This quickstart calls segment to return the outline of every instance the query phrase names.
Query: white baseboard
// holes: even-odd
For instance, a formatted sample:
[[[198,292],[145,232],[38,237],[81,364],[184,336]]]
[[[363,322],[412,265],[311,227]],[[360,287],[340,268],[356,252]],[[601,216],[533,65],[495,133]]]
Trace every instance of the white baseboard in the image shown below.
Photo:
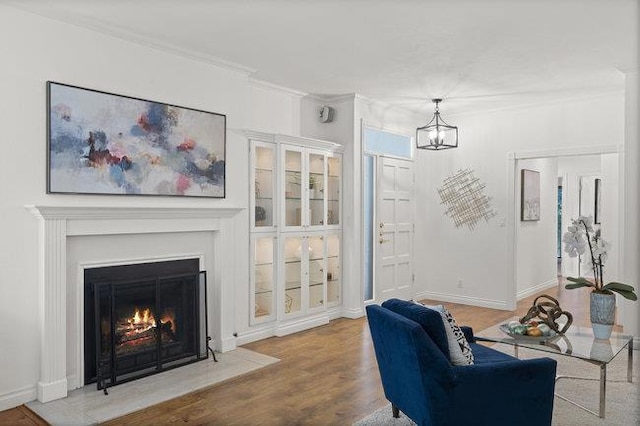
[[[353,319],[361,318],[361,317],[365,316],[365,312],[363,308],[361,307],[357,307],[359,308],[343,308],[341,311],[341,316],[346,318]]]
[[[554,278],[534,286],[520,291],[517,294],[517,300],[520,300],[531,295],[536,293],[558,285],[558,278]]]
[[[236,337],[231,336],[233,337],[226,337],[222,339],[221,340],[220,351],[223,352],[227,352],[236,349],[237,346],[237,342]]]
[[[285,336],[294,333],[318,326],[325,325],[329,323],[329,318],[326,312],[325,313],[315,316],[307,318],[303,318],[298,320],[292,320],[288,322],[278,324],[275,329],[275,335],[279,337]]]
[[[264,327],[257,329],[253,329],[240,333],[238,333],[238,337],[236,339],[236,343],[238,346],[275,336],[275,327],[272,325]]]
[[[462,304],[483,307],[504,310],[510,310],[506,301],[479,298],[475,297],[455,295],[449,294],[425,291],[426,292],[420,292],[415,294],[415,300],[420,300],[427,299]]]
[[[13,408],[31,401],[35,400],[37,396],[37,390],[35,386],[31,386],[15,391],[7,393],[0,395],[0,411],[2,411]]]

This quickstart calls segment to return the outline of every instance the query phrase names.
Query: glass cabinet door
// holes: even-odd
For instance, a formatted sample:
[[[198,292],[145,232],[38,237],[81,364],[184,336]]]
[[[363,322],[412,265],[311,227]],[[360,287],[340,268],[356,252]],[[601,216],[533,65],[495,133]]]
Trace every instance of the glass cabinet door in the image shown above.
[[[285,226],[302,226],[305,220],[302,208],[303,184],[304,186],[302,170],[303,159],[301,151],[290,149],[284,149],[284,193]]]
[[[303,261],[304,237],[286,237],[284,240],[284,314],[287,315],[296,313],[301,311],[303,272]]]
[[[256,144],[254,146],[254,225],[256,228],[263,227],[271,227],[275,225],[274,220],[275,202],[274,197],[275,175],[275,155],[273,146],[266,144]]]
[[[340,194],[342,167],[341,157],[337,156],[330,156],[328,159],[328,173],[326,197],[327,197],[327,225],[340,225]]]
[[[340,234],[329,234],[327,238],[327,265],[326,269],[327,289],[327,302],[329,306],[338,304],[340,300],[341,288],[340,252]]]
[[[321,226],[326,223],[325,216],[325,154],[310,153],[308,159],[308,175],[309,189],[308,193],[309,213],[309,226]]]
[[[308,271],[309,293],[309,308],[311,309],[323,307],[325,303],[324,288],[325,279],[324,266],[324,238],[320,236],[307,237],[309,265]]]
[[[254,237],[253,268],[253,302],[254,307],[253,318],[256,323],[273,318],[275,311],[274,305],[275,300],[274,296],[275,292],[275,267],[274,248],[276,239],[274,236]]]

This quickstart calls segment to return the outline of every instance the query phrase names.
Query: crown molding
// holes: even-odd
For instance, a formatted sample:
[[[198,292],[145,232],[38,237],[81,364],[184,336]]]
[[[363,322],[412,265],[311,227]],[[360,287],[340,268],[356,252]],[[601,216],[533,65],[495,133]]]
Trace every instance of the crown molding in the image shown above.
[[[284,93],[285,94],[300,98],[304,97],[308,95],[306,92],[299,91],[288,87],[282,86],[254,78],[255,77],[249,77],[249,82],[251,86],[258,88],[266,89]]]
[[[322,103],[339,103],[353,100],[358,99],[359,95],[355,93],[347,93],[349,94],[337,95],[333,95],[311,94],[307,94],[304,98],[315,101]]]
[[[63,13],[50,9],[44,12],[35,9],[27,4],[14,0],[7,0],[1,3],[15,9],[54,21],[63,23],[135,44],[163,52],[204,63],[246,75],[250,75],[256,73],[257,69],[253,68],[201,52],[187,49],[170,43],[157,40],[151,37],[144,36],[125,29],[105,25],[90,19],[83,17],[79,17],[71,19]]]

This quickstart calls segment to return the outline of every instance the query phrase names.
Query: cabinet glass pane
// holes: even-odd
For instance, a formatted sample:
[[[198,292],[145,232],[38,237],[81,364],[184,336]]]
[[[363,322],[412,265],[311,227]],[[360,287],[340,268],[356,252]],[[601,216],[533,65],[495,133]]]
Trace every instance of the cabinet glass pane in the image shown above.
[[[297,312],[301,310],[302,265],[302,255],[303,239],[298,237],[289,237],[284,239],[284,281],[285,279],[284,310],[285,314]]]
[[[321,154],[309,154],[309,174],[308,178],[309,184],[309,199],[310,225],[322,225],[325,223],[324,212],[324,202],[325,194],[324,185],[325,163],[325,156]]]
[[[255,262],[254,268],[255,296],[254,317],[258,318],[271,315],[273,308],[274,276],[274,253],[273,249],[274,245],[274,237],[255,238],[255,250],[254,254]]]
[[[327,271],[326,275],[327,281],[327,302],[331,304],[339,302],[340,298],[340,289],[341,291],[340,280],[341,275],[340,270],[340,235],[332,234],[327,237]]]
[[[326,195],[328,208],[327,213],[327,223],[330,225],[338,225],[340,216],[340,194],[341,164],[341,159],[338,157],[328,157],[328,179]]]
[[[273,197],[274,193],[274,148],[256,146],[255,153],[255,159],[256,163],[255,168],[255,227],[268,226],[273,226],[273,221],[274,201]]]
[[[302,176],[302,152],[285,150],[285,226],[300,226],[302,223]]]
[[[324,305],[324,282],[325,278],[324,269],[324,241],[323,237],[308,237],[309,271],[309,307],[312,308],[320,307]]]

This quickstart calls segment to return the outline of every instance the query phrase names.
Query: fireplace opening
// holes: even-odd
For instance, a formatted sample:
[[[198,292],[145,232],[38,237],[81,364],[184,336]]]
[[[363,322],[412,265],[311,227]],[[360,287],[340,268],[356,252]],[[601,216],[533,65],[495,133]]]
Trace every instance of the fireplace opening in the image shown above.
[[[85,384],[97,383],[97,389],[105,389],[114,385],[207,358],[206,301],[206,273],[199,271],[199,259],[185,260],[85,269]]]

